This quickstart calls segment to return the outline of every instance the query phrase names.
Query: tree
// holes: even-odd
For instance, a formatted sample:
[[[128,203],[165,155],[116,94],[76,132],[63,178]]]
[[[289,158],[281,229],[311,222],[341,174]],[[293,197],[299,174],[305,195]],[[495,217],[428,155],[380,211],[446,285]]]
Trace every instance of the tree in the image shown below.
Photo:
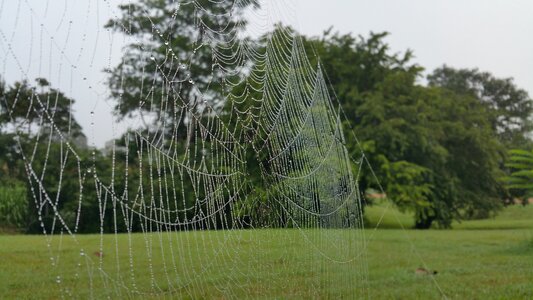
[[[533,111],[533,102],[526,91],[517,87],[514,83],[512,78],[497,78],[488,72],[482,72],[477,69],[455,69],[445,65],[435,70],[428,77],[429,85],[442,87],[460,94],[468,95],[474,97],[486,106],[490,113],[489,118],[492,128],[502,142],[509,148],[519,148],[531,144],[530,140],[527,136],[533,129],[533,124],[531,118]]]
[[[374,152],[368,153],[370,161],[378,168],[378,176],[382,179],[388,195],[401,209],[414,210],[416,219],[415,228],[429,228],[434,220],[444,227],[448,227],[453,219],[465,219],[488,216],[502,205],[498,192],[502,187],[498,179],[502,176],[498,163],[502,160],[503,147],[492,133],[485,108],[473,98],[460,96],[440,89],[422,87],[414,85],[414,78],[409,85],[393,75],[358,111],[365,116],[357,128],[363,139],[374,143]],[[399,74],[399,77],[410,76],[406,74]]]
[[[28,232],[41,232],[39,214],[45,224],[51,223],[54,215],[49,204],[45,202],[41,196],[34,194],[42,191],[41,187],[27,171],[26,165],[30,165],[37,176],[41,176],[41,182],[50,197],[57,197],[61,200],[59,209],[76,202],[79,197],[78,164],[73,154],[65,146],[66,142],[76,149],[78,155],[88,160],[90,154],[84,145],[77,142],[84,139],[81,127],[72,114],[72,107],[74,100],[68,97],[61,91],[52,87],[45,78],[36,78],[37,85],[33,86],[27,81],[16,82],[11,86],[6,86],[4,82],[0,79],[0,186],[0,210],[11,211],[2,222]],[[21,154],[25,155],[26,160],[21,159]],[[46,168],[46,176],[41,173]],[[36,201],[44,201],[37,205]],[[59,180],[61,174],[65,175]],[[57,187],[60,182],[62,187]]]
[[[504,188],[499,180],[501,172],[498,167],[502,159],[503,147],[494,134],[490,123],[491,111],[471,95],[463,94],[438,87],[426,87],[416,83],[423,69],[411,62],[412,55],[409,50],[403,54],[392,54],[384,40],[387,34],[371,34],[368,39],[335,34],[328,30],[323,37],[307,39],[308,48],[316,53],[322,62],[329,76],[332,90],[337,96],[347,118],[345,129],[351,154],[359,158],[361,147],[390,199],[401,209],[413,211],[416,219],[415,228],[429,228],[434,221],[444,228],[450,226],[452,220],[487,216],[499,209],[501,203],[498,192]],[[361,188],[379,187],[373,172],[367,171],[361,178]],[[358,136],[358,140],[349,134],[353,129]]]
[[[192,117],[181,115],[182,110],[190,112],[202,107],[202,100],[209,101],[212,106],[220,106],[223,101],[224,78],[215,77],[215,68],[230,70],[234,67],[224,60],[218,60],[214,52],[216,47],[227,44],[238,48],[238,41],[232,40],[247,26],[243,15],[246,9],[259,7],[256,1],[247,1],[237,5],[232,1],[215,1],[205,0],[186,2],[163,0],[142,0],[135,3],[120,5],[121,17],[109,21],[106,27],[123,33],[134,38],[135,42],[129,44],[120,64],[110,71],[109,83],[112,96],[116,101],[115,112],[122,118],[138,114],[143,118],[147,114],[153,117],[154,122],[164,123],[177,115],[185,119]],[[237,48],[217,49],[222,56],[227,54],[231,57]]]
[[[129,151],[130,167],[134,166],[146,176],[151,171],[147,165],[146,149],[174,153],[173,160],[196,169],[198,164],[219,168],[215,172],[227,171],[217,157],[211,157],[210,151],[223,151],[219,142],[199,135],[220,125],[220,121],[215,119],[211,109],[219,109],[225,104],[228,81],[240,76],[235,69],[246,64],[241,55],[248,40],[240,37],[247,24],[243,12],[259,7],[255,0],[242,2],[201,0],[188,2],[167,0],[141,0],[131,4],[119,5],[120,16],[108,21],[106,28],[120,32],[131,38],[133,42],[127,45],[120,64],[110,70],[108,83],[112,97],[116,102],[114,111],[120,118],[139,117],[143,122],[143,128],[131,128],[133,140],[127,147],[122,141],[117,141]],[[207,192],[196,185],[206,184],[187,171],[182,174],[174,174],[180,177],[180,182],[171,188],[171,192],[180,199],[173,208],[180,211],[175,218],[182,220],[191,219],[206,203]],[[129,186],[143,186],[148,180],[139,174],[131,174]],[[147,137],[152,134],[157,134],[164,138],[156,146],[148,145],[141,137]],[[144,148],[142,156],[136,156],[135,148]],[[229,193],[230,189],[219,188],[216,193]],[[212,196],[212,200],[225,197],[217,194]],[[201,227],[213,225],[198,223]],[[147,200],[152,195],[144,195]],[[196,143],[198,147],[189,146]]]
[[[37,87],[31,86],[28,81],[15,82],[13,86],[6,88],[4,82],[0,79],[0,124],[0,130],[5,129],[9,126],[13,129],[24,133],[29,136],[37,134],[53,134],[57,140],[59,130],[65,138],[75,138],[83,135],[81,127],[74,117],[72,107],[75,101],[67,96],[59,90],[52,87],[46,79],[42,78],[36,78]]]
[[[362,116],[355,114],[357,107],[365,102],[364,95],[376,89],[390,73],[401,71],[414,71],[422,69],[417,65],[410,62],[413,55],[411,51],[407,51],[403,54],[399,53],[392,54],[384,39],[390,34],[386,32],[378,33],[370,33],[368,38],[361,36],[355,37],[350,34],[340,35],[331,28],[319,37],[305,38],[306,52],[316,54],[310,57],[311,63],[316,64],[319,59],[330,84],[330,95],[337,95],[337,100],[342,106],[348,119],[355,124],[359,122]]]

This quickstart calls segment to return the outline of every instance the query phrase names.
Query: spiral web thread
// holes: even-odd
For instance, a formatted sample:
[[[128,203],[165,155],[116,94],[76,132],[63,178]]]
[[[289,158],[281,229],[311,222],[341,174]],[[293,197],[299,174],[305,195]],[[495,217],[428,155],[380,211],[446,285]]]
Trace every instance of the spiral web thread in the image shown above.
[[[165,38],[163,25],[154,23],[149,42],[129,36],[129,41],[141,45],[123,56],[122,73],[141,72],[143,80],[138,106],[140,113],[126,120],[128,132],[115,141],[109,154],[112,168],[103,170],[99,167],[103,157],[95,151],[85,160],[72,142],[70,129],[65,132],[54,124],[57,102],[51,97],[43,100],[36,92],[29,100],[18,96],[7,100],[14,111],[21,102],[33,101],[28,110],[39,111],[39,125],[50,129],[31,134],[33,147],[27,148],[17,141],[24,162],[34,201],[50,255],[52,277],[62,297],[163,297],[206,298],[299,297],[337,298],[342,295],[357,298],[366,297],[367,268],[358,178],[363,170],[363,157],[350,157],[346,148],[339,113],[329,94],[320,65],[310,64],[301,38],[288,28],[278,26],[255,44],[244,38],[237,25],[210,28],[201,19],[214,13],[232,15],[234,9],[250,6],[250,0],[236,0],[229,11],[212,12],[206,4],[221,3],[214,1],[167,1],[175,20],[185,6],[196,6],[196,27],[201,34],[187,57],[172,49],[172,41]],[[44,62],[49,53],[49,74],[70,71],[70,86],[96,84],[77,71],[77,66],[106,59],[95,56],[85,36],[68,38],[63,44],[53,39],[54,33],[64,29],[70,8],[65,0],[63,17],[56,29],[40,25],[39,38],[32,31],[30,45]],[[0,42],[5,69],[6,61],[13,62],[22,78],[29,79],[30,74],[46,74],[40,62],[37,68],[13,50],[13,36],[0,28]],[[251,22],[264,32],[274,15],[290,4],[281,1],[260,11],[250,10]],[[77,177],[77,205],[66,207],[61,201],[62,181],[65,176]],[[196,53],[206,49],[212,54],[209,76],[196,76],[192,67]],[[112,17],[117,15],[108,1],[89,1],[83,31],[90,30],[87,21],[93,9],[106,10]],[[91,217],[99,219],[99,235],[82,235],[79,228]],[[17,15],[24,12],[38,20],[43,16],[29,1],[19,1]],[[45,151],[45,162],[34,160],[37,151]],[[260,183],[252,182],[252,172],[260,172]],[[58,170],[54,180],[48,180],[50,170]],[[129,24],[118,24],[128,35]],[[152,22],[150,14],[145,12],[144,21]],[[50,48],[46,49],[42,42],[48,38]],[[93,124],[99,114],[91,111]],[[128,75],[123,75],[117,82],[124,82]],[[72,42],[73,38],[82,39],[80,44]],[[164,51],[155,51],[154,47],[165,47]],[[94,91],[97,99],[106,97]],[[52,9],[53,3],[47,4],[45,9]],[[57,142],[60,149],[50,149]],[[75,172],[66,171],[73,164]],[[45,214],[53,216],[45,222]],[[113,128],[121,126],[114,120]],[[34,39],[41,42],[34,47]]]

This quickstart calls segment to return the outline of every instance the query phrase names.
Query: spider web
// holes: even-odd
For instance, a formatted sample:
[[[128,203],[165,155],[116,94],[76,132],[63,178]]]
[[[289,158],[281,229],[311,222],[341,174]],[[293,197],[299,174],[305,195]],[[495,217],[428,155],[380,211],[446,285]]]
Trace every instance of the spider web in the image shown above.
[[[148,11],[139,16],[153,27],[151,36],[142,41],[130,34],[130,24],[116,23],[138,48],[123,48],[119,75],[114,82],[122,87],[116,98],[133,97],[137,103],[135,113],[126,121],[112,120],[111,127],[115,135],[119,127],[125,127],[125,134],[116,135],[104,155],[93,146],[89,157],[82,155],[83,149],[74,143],[70,126],[66,131],[56,124],[57,101],[50,97],[44,100],[35,91],[29,100],[18,95],[8,100],[12,112],[22,107],[38,114],[38,128],[48,128],[31,134],[31,148],[16,140],[26,171],[36,209],[50,255],[52,276],[62,297],[160,297],[173,296],[187,298],[304,297],[340,297],[347,294],[357,298],[366,296],[367,271],[361,199],[358,183],[363,167],[363,155],[353,158],[348,154],[338,106],[333,102],[320,65],[310,63],[301,37],[289,28],[280,25],[272,26],[271,18],[290,3],[264,4],[261,12],[250,10],[250,23],[265,34],[253,41],[244,37],[237,11],[254,3],[249,0],[235,0],[228,11],[211,10],[223,1],[208,1],[167,1],[170,19],[191,18],[182,14],[189,5],[195,8],[194,24],[201,35],[191,46],[192,51],[185,54],[174,49],[166,31],[180,29],[155,22]],[[89,35],[81,35],[81,44],[73,45],[68,34],[63,44],[52,39],[68,22],[71,3],[65,1],[61,20],[56,28],[31,23],[31,50],[35,39],[33,28],[38,26],[40,39],[38,74],[45,74],[42,62],[48,60],[49,77],[67,71],[72,94],[78,84],[96,90],[98,84],[76,69],[84,64],[110,66],[110,57],[98,57],[96,43],[91,52]],[[9,61],[26,80],[35,67],[13,49],[14,35],[21,33],[16,24],[11,35],[0,29],[4,66]],[[90,32],[92,11],[96,9],[99,21],[103,10],[113,17],[119,15],[108,1],[89,1],[81,27],[83,32]],[[75,206],[62,203],[63,180],[67,175],[77,178]],[[235,16],[235,23],[211,27],[203,18],[217,14]],[[27,1],[19,1],[17,15],[22,12],[41,20],[43,14]],[[142,74],[137,95],[125,86],[130,74]],[[97,234],[85,235],[81,229],[89,218],[98,218]],[[91,136],[97,136],[98,109],[91,113]],[[212,65],[200,65],[196,57],[202,53],[212,55]],[[112,91],[93,91],[99,100],[108,97]],[[45,50],[42,37],[49,38],[50,49]],[[45,153],[45,161],[36,160],[36,152]],[[44,14],[55,5],[47,2]],[[97,33],[103,24],[97,20]],[[47,54],[58,58],[42,58]]]

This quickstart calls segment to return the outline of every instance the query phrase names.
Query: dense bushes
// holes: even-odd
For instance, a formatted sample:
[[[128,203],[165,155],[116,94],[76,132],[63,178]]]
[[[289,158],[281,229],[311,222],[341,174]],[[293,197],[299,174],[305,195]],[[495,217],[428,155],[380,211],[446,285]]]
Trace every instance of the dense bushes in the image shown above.
[[[0,227],[10,228],[20,230],[25,230],[27,223],[29,208],[26,185],[17,181],[11,181],[9,182],[4,182],[0,183]]]

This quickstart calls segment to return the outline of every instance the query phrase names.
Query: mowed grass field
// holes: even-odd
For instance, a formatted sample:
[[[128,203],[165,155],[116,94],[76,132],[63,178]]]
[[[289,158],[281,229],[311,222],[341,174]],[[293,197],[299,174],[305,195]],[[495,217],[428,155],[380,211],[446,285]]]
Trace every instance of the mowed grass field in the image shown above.
[[[319,232],[292,230],[246,230],[229,233],[220,231],[180,233],[170,236],[136,235],[106,235],[101,241],[99,235],[78,236],[76,243],[68,237],[52,240],[50,249],[42,236],[0,235],[0,299],[106,298],[176,298],[225,299],[229,298],[298,299],[316,298],[349,299],[361,297],[375,299],[533,299],[533,207],[514,206],[506,208],[497,218],[454,224],[454,229],[420,231],[399,229],[400,222],[408,229],[412,223],[410,216],[381,205],[367,208],[368,225],[365,231],[332,230]],[[432,276],[415,274],[415,269],[424,266],[439,273]],[[362,252],[363,233],[366,246],[366,255],[358,256],[357,252]],[[99,246],[102,241],[104,256],[98,257]],[[342,261],[348,257],[358,257],[352,261]],[[165,249],[158,252],[148,249]],[[374,229],[380,219],[380,227]]]

